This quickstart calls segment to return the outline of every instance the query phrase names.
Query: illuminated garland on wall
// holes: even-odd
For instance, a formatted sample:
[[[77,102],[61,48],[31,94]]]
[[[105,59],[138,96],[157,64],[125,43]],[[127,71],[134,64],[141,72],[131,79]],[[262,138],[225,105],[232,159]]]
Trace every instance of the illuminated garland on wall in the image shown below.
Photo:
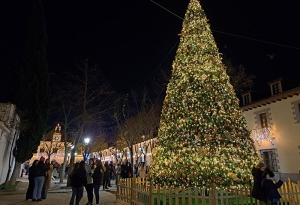
[[[269,141],[272,145],[273,143],[274,137],[272,133],[272,128],[270,127],[264,127],[266,128],[255,129],[251,131],[253,132],[251,132],[254,142],[255,142],[260,146],[263,141]]]

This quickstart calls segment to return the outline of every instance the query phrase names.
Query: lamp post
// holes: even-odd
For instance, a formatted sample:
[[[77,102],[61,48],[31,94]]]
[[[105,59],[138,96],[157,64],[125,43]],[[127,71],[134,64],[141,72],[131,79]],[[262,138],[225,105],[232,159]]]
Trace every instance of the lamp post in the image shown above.
[[[85,138],[84,141],[85,145],[84,160],[86,163],[87,163],[89,159],[88,147],[89,141],[90,143],[90,138]]]

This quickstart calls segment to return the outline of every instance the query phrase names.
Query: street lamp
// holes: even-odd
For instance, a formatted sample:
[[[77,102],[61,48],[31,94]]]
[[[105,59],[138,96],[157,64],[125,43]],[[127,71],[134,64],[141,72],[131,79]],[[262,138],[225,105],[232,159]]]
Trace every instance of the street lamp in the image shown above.
[[[87,163],[88,163],[89,154],[88,151],[88,145],[90,141],[90,138],[86,138],[84,139],[85,145],[84,161]]]
[[[85,145],[89,145],[88,144],[90,141],[90,139],[88,138],[86,138],[84,139]]]

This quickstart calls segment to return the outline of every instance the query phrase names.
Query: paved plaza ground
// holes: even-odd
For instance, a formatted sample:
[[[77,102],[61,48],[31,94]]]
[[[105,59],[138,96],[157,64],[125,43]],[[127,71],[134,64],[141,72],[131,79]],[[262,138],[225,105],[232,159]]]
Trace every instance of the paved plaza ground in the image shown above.
[[[25,196],[28,184],[28,180],[25,175],[25,177],[18,179],[20,183],[17,191],[13,191],[9,192],[1,191],[0,194],[0,205],[27,205],[31,204],[46,205],[64,205],[62,204],[68,205],[71,197],[72,192],[70,188],[61,188],[66,186],[66,181],[62,184],[57,184],[58,180],[53,180],[52,183],[50,190],[49,188],[47,199],[37,202],[25,201]],[[100,190],[100,205],[109,205],[111,204],[126,205],[126,203],[120,201],[116,202],[116,195],[115,197],[116,190],[116,186],[113,181],[111,189],[106,191]],[[85,190],[84,195],[79,205],[85,205],[87,202],[87,198]],[[93,204],[95,205],[95,198]]]

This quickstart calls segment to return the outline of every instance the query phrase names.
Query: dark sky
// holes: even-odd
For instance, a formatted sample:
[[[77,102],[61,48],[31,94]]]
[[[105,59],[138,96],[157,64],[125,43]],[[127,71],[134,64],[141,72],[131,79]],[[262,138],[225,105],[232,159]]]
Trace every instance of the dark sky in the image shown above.
[[[73,1],[43,0],[48,41],[47,51],[49,71],[57,74],[62,73],[66,70],[74,69],[75,64],[81,60],[88,58],[91,65],[96,62],[118,92],[127,92],[131,89],[147,84],[158,69],[170,71],[172,62],[174,58],[181,29],[182,20],[174,15],[163,9],[149,0],[122,0],[109,1],[97,0]],[[200,2],[208,17],[219,50],[236,64],[243,64],[246,68],[247,72],[256,75],[256,90],[268,90],[268,82],[281,76],[287,78],[299,81],[300,77],[300,41],[299,6],[297,1],[275,0],[256,0],[252,1],[234,0],[201,0]],[[21,52],[26,24],[26,14],[28,7],[28,1],[6,1],[2,3],[0,13],[1,17],[0,52],[0,102],[6,102],[10,99],[9,92],[13,78],[12,67],[18,60]],[[184,17],[189,0],[153,0],[179,16]],[[281,47],[267,42],[283,45]],[[242,36],[249,39],[237,37]]]

